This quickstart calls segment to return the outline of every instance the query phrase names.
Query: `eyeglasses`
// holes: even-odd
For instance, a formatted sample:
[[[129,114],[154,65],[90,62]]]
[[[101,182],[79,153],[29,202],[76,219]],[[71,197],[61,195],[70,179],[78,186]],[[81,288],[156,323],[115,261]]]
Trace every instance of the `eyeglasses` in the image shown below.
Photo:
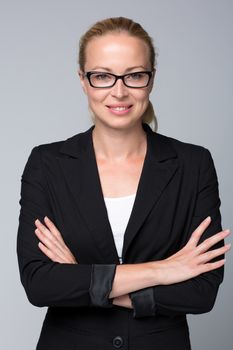
[[[134,72],[122,75],[116,75],[111,73],[103,72],[96,72],[96,71],[84,73],[84,78],[85,76],[88,80],[90,85],[91,86],[95,88],[109,88],[114,86],[118,79],[120,79],[123,81],[124,85],[130,88],[142,88],[147,87],[150,81],[153,74],[154,70],[152,71],[144,71]]]

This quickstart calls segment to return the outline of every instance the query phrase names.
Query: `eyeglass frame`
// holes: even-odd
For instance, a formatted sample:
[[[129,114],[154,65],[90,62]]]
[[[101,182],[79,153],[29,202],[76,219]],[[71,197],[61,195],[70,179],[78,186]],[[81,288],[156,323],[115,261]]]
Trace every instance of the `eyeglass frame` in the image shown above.
[[[111,73],[107,72],[93,71],[84,72],[83,75],[83,76],[87,78],[89,83],[91,87],[99,89],[99,88],[103,88],[103,89],[112,87],[116,84],[117,80],[121,79],[123,83],[126,87],[135,89],[144,88],[148,86],[150,82],[154,72],[156,71],[155,67],[152,71],[140,71],[129,73],[122,75],[118,75]],[[124,78],[125,77],[131,74],[137,74],[139,73],[146,73],[148,76],[149,77],[148,82],[146,85],[138,87],[132,86],[130,86],[125,83]],[[98,87],[93,85],[90,78],[92,74],[96,74],[97,73],[105,73],[115,77],[115,80],[113,84],[109,86],[100,86]]]

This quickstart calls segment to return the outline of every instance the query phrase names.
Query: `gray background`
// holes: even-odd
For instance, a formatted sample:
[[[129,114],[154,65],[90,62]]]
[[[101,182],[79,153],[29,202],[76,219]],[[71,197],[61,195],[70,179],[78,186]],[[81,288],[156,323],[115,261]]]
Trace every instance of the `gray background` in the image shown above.
[[[105,17],[123,15],[140,22],[152,36],[159,51],[157,76],[151,99],[155,107],[159,123],[159,132],[189,142],[202,145],[209,148],[214,158],[219,180],[222,203],[221,209],[224,229],[232,226],[232,120],[233,115],[232,98],[233,65],[232,34],[233,2],[225,0],[213,1],[157,0],[145,1],[125,0],[112,2],[108,0],[96,1],[54,0],[22,1],[0,1],[0,62],[1,170],[0,175],[1,197],[1,268],[0,309],[1,327],[0,348],[5,350],[14,349],[33,350],[37,341],[45,312],[45,308],[40,309],[29,304],[19,279],[16,255],[16,237],[19,209],[20,178],[25,164],[31,150],[35,145],[67,138],[88,128],[91,124],[85,97],[82,93],[76,73],[76,57],[78,38],[94,22]],[[189,316],[193,350],[233,350],[232,327],[233,323],[232,300],[233,293],[232,280],[232,252],[228,256],[224,283],[220,289],[215,308],[209,314]]]

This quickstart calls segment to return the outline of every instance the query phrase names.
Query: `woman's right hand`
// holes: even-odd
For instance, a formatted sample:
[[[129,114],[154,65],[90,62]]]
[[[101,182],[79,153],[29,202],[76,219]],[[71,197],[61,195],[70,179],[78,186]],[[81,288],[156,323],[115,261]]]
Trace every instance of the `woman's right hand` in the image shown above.
[[[214,270],[224,265],[226,259],[221,259],[217,261],[211,262],[211,260],[224,254],[230,250],[230,243],[216,249],[208,250],[217,243],[221,241],[230,234],[230,230],[221,231],[212,236],[199,244],[198,243],[202,235],[209,225],[211,221],[211,217],[207,217],[196,229],[192,234],[189,240],[185,246],[175,254],[166,259],[158,261],[152,263],[156,269],[158,279],[157,284],[162,285],[168,285],[184,281],[200,275],[200,274]]]

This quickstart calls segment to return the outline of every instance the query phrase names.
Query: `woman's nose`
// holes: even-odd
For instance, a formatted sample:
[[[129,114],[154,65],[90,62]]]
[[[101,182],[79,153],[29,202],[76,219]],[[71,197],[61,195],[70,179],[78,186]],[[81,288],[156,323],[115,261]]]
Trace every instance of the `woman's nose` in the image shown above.
[[[128,95],[128,88],[126,87],[121,79],[118,79],[113,87],[111,88],[111,92],[112,96],[119,98],[122,98]]]

